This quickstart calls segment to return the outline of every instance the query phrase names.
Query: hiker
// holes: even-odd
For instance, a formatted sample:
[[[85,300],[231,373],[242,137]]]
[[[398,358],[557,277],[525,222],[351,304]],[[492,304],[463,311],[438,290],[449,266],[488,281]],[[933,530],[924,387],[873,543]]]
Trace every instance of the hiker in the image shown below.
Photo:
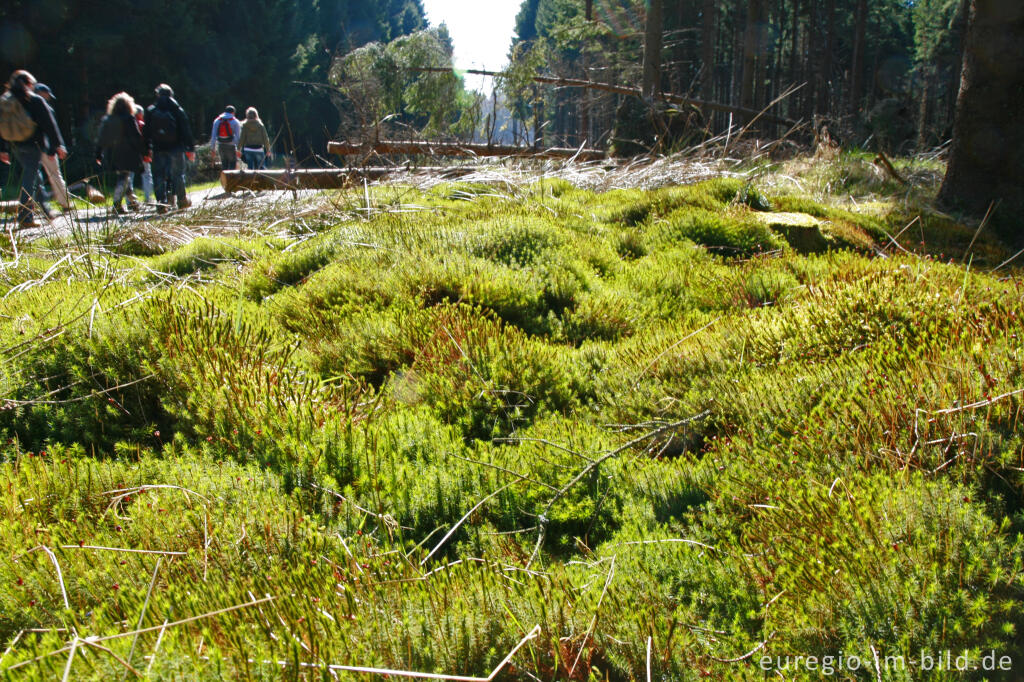
[[[243,159],[249,170],[258,170],[263,168],[265,159],[273,159],[269,137],[264,125],[260,119],[256,107],[249,107],[246,111],[246,118],[242,125],[238,143],[241,149]]]
[[[34,197],[40,164],[44,155],[49,156],[56,165],[55,155],[62,160],[67,157],[67,151],[51,110],[41,96],[33,92],[37,81],[32,74],[24,70],[17,70],[12,74],[0,99],[0,137],[3,141],[0,151],[0,162],[10,163],[10,155],[12,151],[22,167],[22,175],[19,196],[18,221],[22,227],[36,227],[40,226],[33,213]]]
[[[55,157],[44,154],[41,158],[41,167],[37,181],[36,201],[42,212],[48,219],[52,219],[52,215],[45,204],[45,185],[42,175],[44,170],[51,186],[53,200],[66,211],[70,209],[70,199],[65,181]],[[33,91],[42,97],[56,120],[51,103],[57,99],[48,85],[37,83]]]
[[[143,170],[143,158],[146,153],[146,145],[135,117],[135,103],[131,96],[124,92],[119,92],[108,101],[107,112],[101,123],[96,153],[96,163],[117,174],[117,182],[113,195],[112,211],[118,215],[123,215],[126,211],[121,205],[121,200],[130,194],[132,175]],[[136,211],[140,207],[134,196],[128,196],[128,207]]]
[[[149,155],[143,158],[143,169],[140,175],[144,194],[144,203],[148,205],[151,202],[153,194],[153,180],[151,162]],[[136,104],[134,113],[137,125],[139,126],[140,132],[144,127],[144,121],[145,109],[140,105]],[[134,175],[129,188],[130,200],[135,200],[134,187]]]
[[[222,114],[214,120],[210,138],[211,155],[215,161],[219,158],[223,170],[235,170],[237,165],[239,139],[241,126],[235,115],[235,109],[232,105],[228,105]]]
[[[164,214],[169,208],[167,192],[170,182],[179,209],[191,206],[191,201],[186,197],[185,180],[185,159],[195,161],[195,144],[185,112],[173,96],[173,89],[168,84],[160,84],[156,89],[156,102],[145,110],[143,133],[151,157],[155,196],[158,203],[157,211]]]

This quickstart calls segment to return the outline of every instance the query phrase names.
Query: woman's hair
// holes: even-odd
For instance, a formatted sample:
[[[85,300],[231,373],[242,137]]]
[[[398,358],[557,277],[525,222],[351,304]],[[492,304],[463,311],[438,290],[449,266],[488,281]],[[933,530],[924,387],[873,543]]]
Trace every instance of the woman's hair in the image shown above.
[[[36,79],[31,73],[26,70],[16,70],[11,76],[7,84],[7,89],[19,97],[24,95],[28,86],[36,84]]]
[[[127,92],[120,92],[111,97],[107,104],[107,115],[120,114],[126,114],[130,116],[134,116],[135,108],[135,103],[132,97]]]
[[[248,107],[245,115],[247,120],[259,120],[258,110],[254,107]]]

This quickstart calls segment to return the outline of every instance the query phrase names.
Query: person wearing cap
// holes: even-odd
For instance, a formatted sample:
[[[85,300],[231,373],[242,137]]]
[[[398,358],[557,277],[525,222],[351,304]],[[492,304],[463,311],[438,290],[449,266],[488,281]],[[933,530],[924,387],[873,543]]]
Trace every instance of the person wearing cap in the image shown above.
[[[36,220],[33,212],[36,184],[41,161],[44,156],[58,157],[62,160],[67,157],[67,151],[51,110],[43,98],[33,92],[37,81],[29,71],[18,70],[13,73],[8,81],[4,96],[20,102],[35,128],[25,138],[4,139],[0,144],[0,163],[10,163],[11,152],[22,166],[21,188],[19,194],[18,221],[21,227],[39,227],[40,223]]]
[[[210,139],[211,155],[215,161],[219,158],[223,170],[235,170],[237,166],[237,159],[240,155],[238,151],[238,144],[242,126],[235,116],[235,109],[232,105],[228,105],[222,114],[214,120]]]
[[[171,185],[178,202],[178,208],[186,208],[192,204],[186,195],[185,176],[185,159],[195,161],[195,143],[185,112],[173,96],[173,89],[168,84],[161,84],[155,89],[156,101],[145,110],[143,133],[152,163],[154,190],[160,214],[169,209],[168,185]]]
[[[42,155],[41,160],[40,177],[37,181],[37,187],[36,200],[41,210],[48,218],[52,217],[44,202],[44,184],[42,175],[44,171],[52,189],[52,198],[65,211],[70,209],[70,199],[66,184],[59,165],[55,156]],[[55,117],[51,103],[57,99],[48,85],[41,83],[37,83],[33,91],[42,97],[51,113]]]

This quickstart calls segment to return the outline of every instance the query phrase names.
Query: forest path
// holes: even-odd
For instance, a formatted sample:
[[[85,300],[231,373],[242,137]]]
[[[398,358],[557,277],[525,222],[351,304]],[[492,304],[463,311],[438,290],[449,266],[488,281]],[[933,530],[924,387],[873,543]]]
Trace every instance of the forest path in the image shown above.
[[[265,205],[272,206],[317,194],[320,190],[250,192],[242,191],[229,194],[218,186],[189,192],[187,196],[193,205],[184,209],[174,209],[162,214],[158,213],[154,204],[144,204],[140,211],[129,212],[119,216],[112,213],[109,206],[104,206],[76,209],[66,212],[54,211],[53,219],[41,221],[42,225],[36,228],[19,229],[13,215],[3,216],[0,231],[16,237],[20,241],[35,241],[41,239],[64,239],[79,233],[114,231],[149,224],[158,229],[163,222],[173,223],[167,227],[177,227],[179,222],[201,228],[204,222],[223,223],[222,208],[237,208],[244,204],[247,209]],[[197,237],[205,230],[196,231]]]

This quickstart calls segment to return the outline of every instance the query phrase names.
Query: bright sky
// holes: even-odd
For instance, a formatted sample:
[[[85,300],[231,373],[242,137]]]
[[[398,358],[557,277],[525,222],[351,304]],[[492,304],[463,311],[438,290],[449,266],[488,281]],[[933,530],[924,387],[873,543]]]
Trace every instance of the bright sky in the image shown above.
[[[500,70],[507,64],[507,56],[515,26],[515,18],[520,8],[522,0],[422,0],[430,26],[446,25],[453,39],[455,66],[460,69]],[[480,87],[474,80],[480,78],[467,76],[466,85],[472,88]]]

